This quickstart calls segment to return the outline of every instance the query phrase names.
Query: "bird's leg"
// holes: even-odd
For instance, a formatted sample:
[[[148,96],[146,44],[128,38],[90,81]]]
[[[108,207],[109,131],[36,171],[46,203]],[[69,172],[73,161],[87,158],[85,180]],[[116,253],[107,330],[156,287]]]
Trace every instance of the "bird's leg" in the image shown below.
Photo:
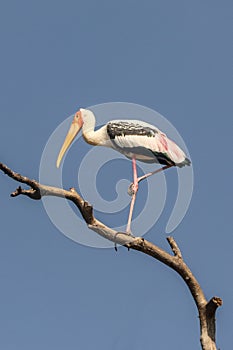
[[[129,214],[127,226],[126,231],[127,234],[131,234],[131,228],[130,230],[131,224],[133,211],[136,198],[136,195],[138,190],[138,186],[139,182],[151,176],[167,169],[174,166],[173,164],[164,166],[163,167],[152,172],[146,174],[138,178],[137,176],[136,159],[134,158],[132,158],[133,174],[133,183],[129,186],[128,193],[132,196],[131,201]]]
[[[138,183],[143,180],[153,175],[169,168],[175,165],[165,165],[167,166],[163,166],[163,167],[152,172],[146,174],[142,176],[137,179],[138,181]]]
[[[130,187],[130,193],[132,196],[131,200],[130,209],[129,213],[127,226],[126,228],[126,232],[127,234],[131,234],[131,224],[133,211],[136,198],[136,196],[138,189],[138,181],[137,172],[136,161],[135,157],[133,158],[132,159],[133,177],[133,182]]]

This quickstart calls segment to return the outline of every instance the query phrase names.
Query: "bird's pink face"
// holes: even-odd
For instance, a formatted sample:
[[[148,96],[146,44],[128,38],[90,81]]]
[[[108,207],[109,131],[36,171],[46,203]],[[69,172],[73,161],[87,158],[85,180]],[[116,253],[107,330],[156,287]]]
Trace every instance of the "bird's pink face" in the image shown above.
[[[76,112],[69,130],[67,134],[65,139],[58,156],[56,164],[57,168],[59,168],[61,161],[66,151],[69,147],[70,145],[81,129],[83,125],[82,112],[79,110],[80,111]]]

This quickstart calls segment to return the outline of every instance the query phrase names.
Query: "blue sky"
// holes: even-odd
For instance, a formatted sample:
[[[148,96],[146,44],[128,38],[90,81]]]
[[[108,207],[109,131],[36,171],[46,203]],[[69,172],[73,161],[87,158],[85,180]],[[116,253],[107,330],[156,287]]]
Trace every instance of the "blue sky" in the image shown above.
[[[140,4],[133,1],[24,1],[2,2],[0,18],[1,56],[0,102],[1,116],[1,160],[19,172],[38,179],[40,159],[47,140],[58,125],[79,108],[106,102],[124,101],[144,105],[161,113],[174,125],[183,137],[190,152],[195,176],[195,186],[190,208],[182,223],[173,233],[183,252],[183,256],[202,286],[207,298],[220,295],[224,303],[217,315],[217,345],[222,349],[230,348],[233,342],[232,329],[233,314],[232,247],[232,161],[228,159],[232,148],[232,35],[232,1],[144,1]],[[10,199],[9,194],[18,185],[1,174],[0,181],[1,228],[0,261],[1,288],[0,347],[5,350],[26,349],[104,349],[120,350],[129,349],[200,349],[197,311],[186,286],[176,273],[145,255],[121,248],[117,253],[112,249],[93,249],[74,243],[59,232],[50,221],[41,202],[33,202],[26,198]],[[170,209],[169,202],[160,220],[145,237],[167,250],[165,228]],[[64,175],[64,184],[67,188],[75,185],[75,157],[72,162],[67,163]],[[122,176],[130,176],[130,163],[125,161],[121,169]],[[171,172],[167,177],[172,193],[175,182]],[[78,152],[74,145],[70,154],[78,158]],[[86,146],[82,142],[80,154],[84,154]]]

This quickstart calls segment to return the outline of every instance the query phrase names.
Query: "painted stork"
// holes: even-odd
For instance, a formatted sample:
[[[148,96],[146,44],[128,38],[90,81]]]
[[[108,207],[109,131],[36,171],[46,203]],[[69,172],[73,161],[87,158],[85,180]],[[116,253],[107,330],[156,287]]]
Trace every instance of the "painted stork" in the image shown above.
[[[66,151],[82,127],[83,137],[87,143],[96,146],[103,146],[112,148],[119,152],[124,154],[127,158],[132,159],[133,175],[133,183],[131,184],[128,192],[132,196],[127,226],[126,233],[130,234],[130,229],[134,205],[136,198],[136,194],[138,190],[138,183],[144,179],[154,174],[174,166],[182,167],[191,163],[184,153],[178,146],[156,127],[145,122],[137,120],[117,120],[109,121],[106,125],[95,131],[95,117],[92,111],[85,109],[80,109],[75,115],[71,125],[58,156],[56,164],[58,168],[62,159]],[[137,175],[136,160],[148,163],[158,163],[164,165],[159,169],[139,177]]]

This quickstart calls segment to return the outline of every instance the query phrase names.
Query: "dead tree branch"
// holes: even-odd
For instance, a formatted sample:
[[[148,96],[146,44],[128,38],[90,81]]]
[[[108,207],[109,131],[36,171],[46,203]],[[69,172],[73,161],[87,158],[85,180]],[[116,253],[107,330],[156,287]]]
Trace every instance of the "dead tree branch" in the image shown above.
[[[182,278],[188,287],[192,295],[198,310],[200,322],[200,337],[201,345],[203,350],[217,350],[215,340],[216,327],[215,322],[215,314],[218,307],[222,305],[222,301],[219,297],[214,297],[207,301],[200,285],[183,259],[180,249],[178,245],[173,237],[167,237],[167,240],[172,250],[173,254],[168,253],[154,244],[140,237],[136,237],[130,236],[123,232],[118,232],[108,227],[94,217],[92,206],[79,195],[74,188],[66,190],[50,186],[43,185],[36,181],[15,172],[5,165],[0,162],[0,170],[13,179],[18,182],[28,185],[30,189],[22,189],[20,185],[15,191],[11,193],[12,198],[23,194],[34,200],[38,200],[45,196],[54,196],[68,199],[76,205],[89,228],[105,238],[117,244],[123,245],[129,249],[134,249],[150,256],[158,260],[176,271]]]

